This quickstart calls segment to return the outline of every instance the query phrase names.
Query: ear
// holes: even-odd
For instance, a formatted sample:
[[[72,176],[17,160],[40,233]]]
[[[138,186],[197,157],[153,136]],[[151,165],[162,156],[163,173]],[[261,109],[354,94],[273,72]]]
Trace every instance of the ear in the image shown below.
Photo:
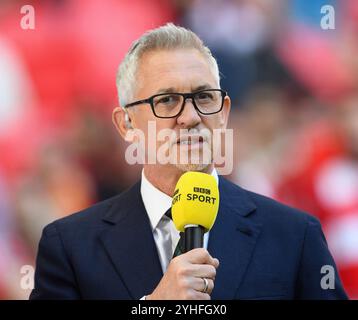
[[[112,120],[117,130],[124,140],[128,132],[131,128],[128,126],[129,120],[129,118],[127,122],[126,119],[126,113],[121,107],[117,107],[113,110],[112,115]]]
[[[229,96],[227,95],[224,100],[223,109],[221,113],[221,118],[220,122],[221,128],[225,129],[227,127],[228,119],[229,119],[229,115],[231,107],[231,100]]]

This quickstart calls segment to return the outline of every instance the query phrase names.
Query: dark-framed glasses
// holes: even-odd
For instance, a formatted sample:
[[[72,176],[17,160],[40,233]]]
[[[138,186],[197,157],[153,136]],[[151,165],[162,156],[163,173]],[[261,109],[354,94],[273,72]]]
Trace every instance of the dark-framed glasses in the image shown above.
[[[227,96],[227,92],[221,89],[205,89],[207,90],[202,90],[191,93],[165,93],[153,95],[147,99],[137,101],[126,105],[125,109],[137,105],[147,103],[150,105],[155,116],[159,118],[173,118],[179,116],[182,112],[185,106],[186,99],[191,99],[195,108],[200,114],[209,115],[217,113],[221,111],[223,107],[225,97]]]

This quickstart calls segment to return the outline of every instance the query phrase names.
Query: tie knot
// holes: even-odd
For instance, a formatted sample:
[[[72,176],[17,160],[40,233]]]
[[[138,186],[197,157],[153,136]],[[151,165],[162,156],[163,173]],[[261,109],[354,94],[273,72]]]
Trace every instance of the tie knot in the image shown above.
[[[172,220],[172,216],[171,209],[170,207],[165,213],[165,217],[166,216],[171,220]]]

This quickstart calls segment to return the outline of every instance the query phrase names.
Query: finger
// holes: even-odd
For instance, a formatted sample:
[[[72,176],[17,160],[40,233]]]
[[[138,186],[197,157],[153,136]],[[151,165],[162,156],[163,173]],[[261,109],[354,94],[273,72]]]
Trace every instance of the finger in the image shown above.
[[[191,276],[202,278],[203,277],[213,279],[215,279],[216,275],[216,268],[211,265],[204,265],[192,264],[190,268],[191,268],[190,273]]]
[[[217,258],[213,258],[213,262],[214,262],[213,266],[217,269],[219,267],[219,263],[220,264],[218,259]]]
[[[207,279],[208,285],[206,292],[204,292],[205,287],[205,283],[203,279],[204,278],[197,278],[199,277],[195,278],[191,281],[193,288],[194,289],[199,292],[204,293],[206,293],[210,295],[214,288],[214,281],[211,279]]]
[[[188,260],[188,262],[195,264],[209,264],[214,266],[218,265],[218,261],[214,261],[218,259],[215,259],[213,258],[206,249],[202,248],[198,248],[191,250],[185,254]]]
[[[211,300],[210,294],[201,292],[194,290],[193,291],[190,296],[191,296],[190,299],[195,300]]]

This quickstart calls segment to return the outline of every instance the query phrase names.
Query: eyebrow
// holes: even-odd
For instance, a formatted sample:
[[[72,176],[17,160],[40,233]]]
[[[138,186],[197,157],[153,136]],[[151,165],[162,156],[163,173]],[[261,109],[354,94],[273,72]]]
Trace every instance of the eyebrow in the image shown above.
[[[169,88],[165,88],[159,89],[156,93],[156,94],[167,93],[176,92],[175,89],[176,88],[171,87]]]
[[[192,91],[193,92],[202,90],[211,89],[212,89],[212,86],[209,84],[205,84],[194,88]]]
[[[191,92],[194,92],[202,90],[211,89],[212,89],[212,87],[211,85],[206,83],[206,84],[201,85],[197,87],[192,88]],[[156,94],[169,93],[177,92],[175,88],[171,87],[167,88],[165,88],[159,89],[156,93]]]

